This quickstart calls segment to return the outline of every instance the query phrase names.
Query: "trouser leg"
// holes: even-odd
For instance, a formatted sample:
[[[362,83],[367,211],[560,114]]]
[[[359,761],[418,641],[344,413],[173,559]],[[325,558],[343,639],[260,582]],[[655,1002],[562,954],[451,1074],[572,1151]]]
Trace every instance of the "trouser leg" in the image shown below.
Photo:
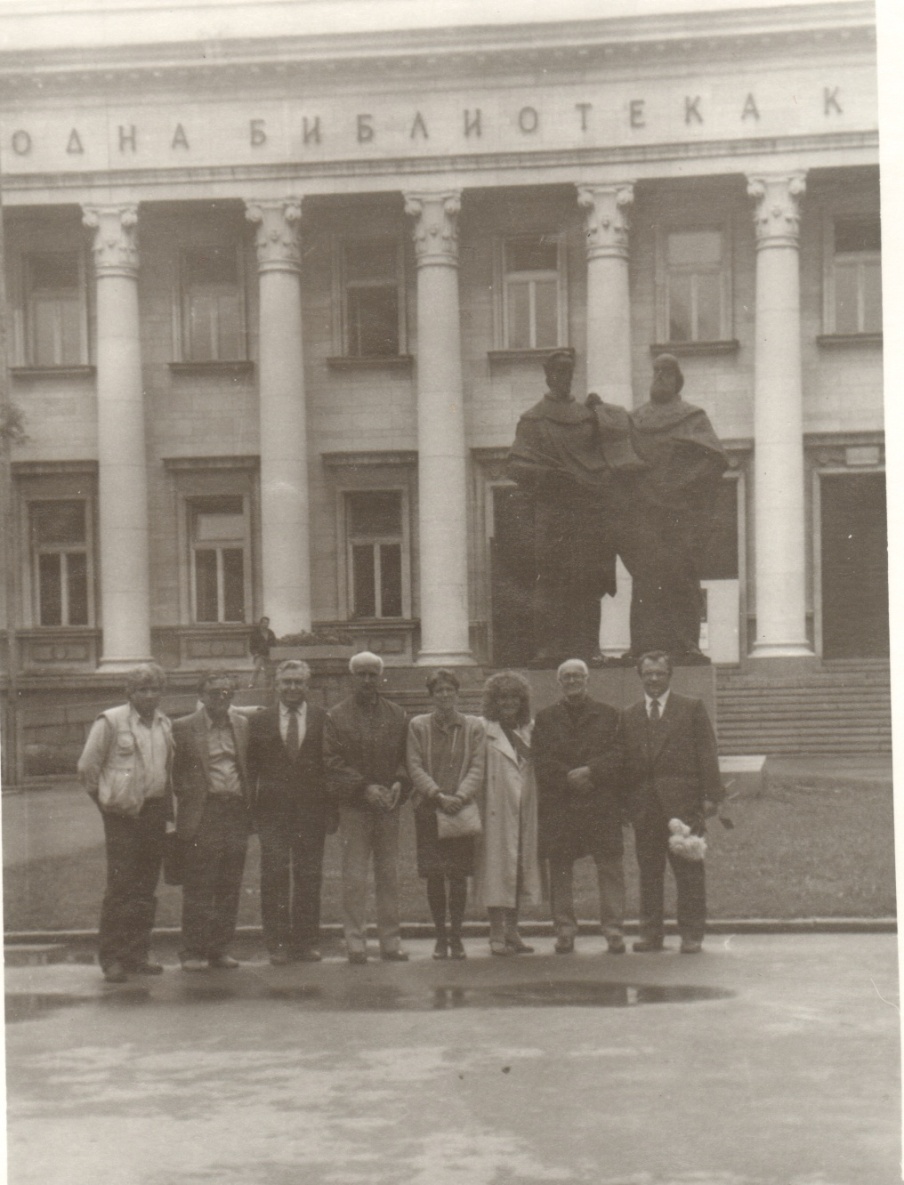
[[[682,938],[691,941],[703,941],[706,915],[704,862],[684,859],[669,852],[668,856],[676,884],[676,906],[678,930]]]
[[[216,809],[209,797],[196,833],[185,846],[183,868],[182,929],[180,959],[207,959],[215,914],[214,903],[221,840]]]
[[[517,907],[514,908],[506,908],[504,911],[504,926],[505,940],[508,942],[516,942],[520,941],[520,936],[518,928],[519,916],[519,911]]]
[[[290,868],[291,852],[288,820],[280,817],[264,817],[259,820],[259,830],[261,869],[261,910],[263,935],[268,951],[272,954],[290,942]]]
[[[161,799],[151,799],[144,804],[139,815],[134,818],[109,814],[103,814],[107,860],[107,882],[99,929],[99,960],[103,968],[118,960],[127,969],[147,962],[156,908],[155,892],[162,862],[165,830],[165,802]]]
[[[437,940],[446,936],[446,913],[447,905],[445,876],[441,873],[430,874],[426,879],[426,887],[428,903],[433,921]]]
[[[296,831],[292,844],[292,873],[291,942],[294,949],[300,951],[316,946],[319,940],[323,857],[325,841],[325,833],[322,820],[314,822],[301,821],[301,831]]]
[[[666,821],[659,815],[644,820],[635,825],[635,841],[640,883],[640,908],[639,927],[641,939],[661,941],[664,930],[664,876],[668,843],[668,830]]]
[[[491,946],[504,946],[506,937],[505,916],[505,909],[500,907],[488,907],[487,911],[489,923],[489,940]]]
[[[625,905],[625,887],[623,855],[612,856],[596,852],[594,859],[596,865],[599,894],[601,927],[606,940],[623,937],[623,929]]]
[[[570,858],[556,855],[549,858],[550,887],[550,901],[552,917],[557,936],[572,941],[577,933],[577,923],[574,910],[573,891],[573,862]]]
[[[366,906],[367,878],[371,849],[371,815],[367,812],[343,805],[340,809],[340,824],[339,829],[342,858],[342,922],[348,953],[363,953],[366,949]]]
[[[449,902],[450,930],[452,938],[460,938],[466,905],[467,895],[467,879],[463,877],[449,877]]]
[[[390,813],[378,816],[375,821],[374,868],[377,924],[381,953],[387,953],[399,949],[400,939],[398,892],[398,852],[399,812],[398,808]]]
[[[227,952],[235,933],[247,847],[248,833],[247,815],[242,800],[229,798],[222,803],[221,840],[214,891],[213,921],[209,942],[208,957],[215,958]]]

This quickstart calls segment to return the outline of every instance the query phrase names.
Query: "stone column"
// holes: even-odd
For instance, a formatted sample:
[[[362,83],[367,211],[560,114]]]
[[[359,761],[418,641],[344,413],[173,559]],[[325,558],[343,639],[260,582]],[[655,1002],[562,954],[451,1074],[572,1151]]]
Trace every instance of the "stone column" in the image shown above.
[[[138,298],[137,205],[99,205],[84,207],[84,224],[95,231],[93,249],[97,281],[97,376],[99,495],[99,544],[101,619],[103,629],[102,670],[123,670],[150,659],[149,521]]]
[[[421,648],[416,662],[423,665],[445,665],[473,663],[469,640],[468,565],[467,449],[464,418],[458,277],[457,219],[460,208],[460,193],[456,191],[405,194],[405,212],[413,217],[417,268],[417,380]]]
[[[259,279],[259,355],[261,538],[263,600],[261,608],[277,635],[311,629],[308,466],[301,309],[299,224],[301,216],[301,199],[246,202],[246,217],[257,226],[256,242]]]
[[[799,201],[805,190],[805,173],[799,172],[781,175],[751,176],[747,192],[754,198],[757,253],[754,406],[754,467],[756,635],[752,658],[813,656],[806,634],[806,548],[804,486],[799,253]]]
[[[604,185],[582,185],[578,187],[578,203],[585,211],[587,254],[587,387],[601,396],[603,400],[629,408],[633,407],[630,304],[629,287],[629,213],[633,200],[633,183]]]
[[[633,405],[629,269],[629,215],[634,196],[632,183],[602,185],[582,185],[578,187],[578,203],[585,211],[587,266],[587,390],[596,392],[605,401],[631,409]],[[616,573],[618,593],[614,598],[603,598],[600,637],[601,653],[614,658],[630,649],[630,607],[632,591],[631,577],[619,558]]]

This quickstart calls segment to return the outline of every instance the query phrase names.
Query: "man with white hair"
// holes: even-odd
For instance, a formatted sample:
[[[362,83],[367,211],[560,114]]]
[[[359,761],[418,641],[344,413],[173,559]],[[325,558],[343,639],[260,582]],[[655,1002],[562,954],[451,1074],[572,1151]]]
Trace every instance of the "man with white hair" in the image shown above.
[[[380,694],[384,663],[378,655],[365,651],[353,656],[349,664],[354,693],[329,710],[324,728],[324,756],[328,789],[339,805],[343,890],[342,913],[349,963],[366,963],[366,898],[369,861],[373,855],[377,921],[381,957],[388,961],[405,961],[409,957],[400,947],[397,871],[399,823],[399,809],[411,790],[406,764],[407,714]]]
[[[623,924],[625,903],[622,826],[624,773],[622,749],[619,738],[619,713],[615,708],[592,699],[587,692],[589,671],[581,659],[568,659],[559,666],[557,676],[561,692],[560,702],[537,712],[531,745],[538,789],[540,855],[549,859],[551,902],[558,955],[573,952],[577,925],[573,896],[573,867],[575,860],[590,855],[597,867],[601,923],[609,954],[624,954]]]

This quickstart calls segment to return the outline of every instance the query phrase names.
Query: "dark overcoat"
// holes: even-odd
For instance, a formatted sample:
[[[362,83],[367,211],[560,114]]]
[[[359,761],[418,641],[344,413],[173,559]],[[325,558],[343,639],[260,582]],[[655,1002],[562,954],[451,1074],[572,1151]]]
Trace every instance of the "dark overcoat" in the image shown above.
[[[619,734],[619,713],[615,708],[587,697],[578,708],[570,708],[562,701],[538,712],[535,721],[532,746],[539,800],[539,840],[541,856],[575,859],[593,853],[617,855],[623,851],[622,820],[624,809],[624,783],[623,754]],[[590,767],[592,784],[588,791],[570,788],[567,779],[568,771],[584,766]]]

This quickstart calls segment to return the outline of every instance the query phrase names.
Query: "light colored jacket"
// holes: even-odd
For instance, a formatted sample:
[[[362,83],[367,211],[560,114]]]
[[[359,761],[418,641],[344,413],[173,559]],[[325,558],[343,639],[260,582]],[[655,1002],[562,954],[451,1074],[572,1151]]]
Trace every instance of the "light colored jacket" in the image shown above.
[[[479,799],[484,830],[477,843],[475,887],[477,899],[486,908],[515,908],[521,904],[540,902],[544,894],[538,856],[537,796],[532,760],[520,761],[499,722],[483,720],[486,737],[486,775]],[[532,726],[528,724],[515,731],[529,747]],[[519,846],[523,873],[520,899],[517,893]]]
[[[407,742],[407,763],[416,801],[435,798],[441,791],[432,774],[432,713],[416,716],[410,721]],[[484,779],[485,755],[485,734],[483,721],[476,716],[462,715],[464,739],[462,758],[457,777],[458,786],[455,795],[465,801],[473,800],[480,790]]]
[[[104,811],[137,817],[143,804],[146,782],[142,751],[132,727],[132,705],[127,703],[104,711],[94,721],[77,766],[78,776],[88,793]],[[166,741],[166,786],[164,794],[168,816],[172,817],[172,771],[174,747],[171,722],[163,713],[158,712],[156,718],[162,724]]]

